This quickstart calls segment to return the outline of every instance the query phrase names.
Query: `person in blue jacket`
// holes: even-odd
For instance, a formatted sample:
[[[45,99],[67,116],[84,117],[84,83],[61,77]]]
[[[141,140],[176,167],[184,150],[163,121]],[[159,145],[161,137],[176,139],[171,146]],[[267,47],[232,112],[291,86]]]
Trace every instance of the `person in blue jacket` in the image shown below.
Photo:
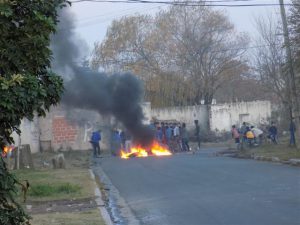
[[[276,128],[274,121],[273,123],[272,121],[271,126],[269,129],[269,135],[271,140],[274,144],[278,144],[278,143],[277,139],[278,141],[277,134],[278,134],[277,127]]]
[[[100,156],[100,148],[101,134],[101,130],[96,130],[98,131],[94,131],[92,134],[90,142],[92,144],[93,152],[93,156],[95,157]]]
[[[168,124],[166,127],[166,140],[168,147],[170,145],[170,141],[172,136],[172,130],[170,126]]]
[[[296,145],[295,134],[296,130],[296,126],[294,122],[294,118],[293,117],[290,123],[289,129],[290,133],[290,146],[294,146]]]
[[[159,143],[162,143],[163,133],[161,127],[158,127],[156,133],[156,138]]]
[[[117,129],[114,129],[113,131],[111,145],[111,151],[113,152],[111,152],[113,156],[115,156],[119,155],[119,152],[121,148],[121,141],[122,143],[120,133]]]

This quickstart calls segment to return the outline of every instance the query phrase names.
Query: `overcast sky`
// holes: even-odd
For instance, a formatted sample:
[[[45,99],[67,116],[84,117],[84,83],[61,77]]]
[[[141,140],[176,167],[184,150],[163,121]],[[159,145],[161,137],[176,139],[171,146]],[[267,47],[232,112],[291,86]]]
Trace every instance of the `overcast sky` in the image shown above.
[[[161,8],[169,7],[162,4],[137,4],[115,3],[80,2],[72,4],[71,10],[75,13],[76,17],[75,19],[76,23],[76,31],[81,38],[86,41],[91,53],[95,42],[103,40],[107,29],[113,20],[126,15],[132,15],[137,13],[144,14],[154,14]],[[234,8],[228,7],[215,7],[226,11],[231,21],[235,24],[237,31],[246,32],[253,36],[255,34],[254,17],[260,17],[273,12],[279,16],[279,6],[270,6],[266,7],[238,7]],[[253,0],[245,4],[278,3],[278,0]],[[243,4],[243,2],[238,2],[234,4]],[[285,0],[284,3],[289,3],[289,0]],[[226,3],[230,5],[235,3]]]

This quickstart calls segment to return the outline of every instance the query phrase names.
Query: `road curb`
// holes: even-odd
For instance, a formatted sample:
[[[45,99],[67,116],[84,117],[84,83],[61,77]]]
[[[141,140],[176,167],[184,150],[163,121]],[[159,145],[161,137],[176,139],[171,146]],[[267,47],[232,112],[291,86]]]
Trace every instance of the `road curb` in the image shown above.
[[[109,202],[105,203],[109,214],[111,219],[117,224],[125,224],[136,225],[140,225],[140,221],[136,218],[131,209],[125,200],[120,194],[117,188],[114,186],[109,178],[103,170],[99,164],[96,168],[92,168],[98,182],[98,177],[102,184],[108,187],[108,191],[107,193],[108,197],[108,201]]]
[[[100,213],[106,225],[114,225],[113,221],[112,221],[108,212],[102,199],[102,195],[100,190],[99,189],[95,179],[95,176],[92,170],[90,168],[89,170],[90,174],[93,181],[95,185],[95,194],[96,198],[95,200],[97,204],[100,211]]]
[[[265,162],[279,163],[277,164],[288,165],[298,167],[300,167],[300,159],[290,159],[286,161],[281,160],[277,157],[271,156],[264,156],[258,155],[252,154],[254,155],[244,156],[238,155],[238,152],[234,152],[230,153],[225,152],[219,153],[218,152],[215,156],[229,157],[233,158],[242,159],[246,159]]]

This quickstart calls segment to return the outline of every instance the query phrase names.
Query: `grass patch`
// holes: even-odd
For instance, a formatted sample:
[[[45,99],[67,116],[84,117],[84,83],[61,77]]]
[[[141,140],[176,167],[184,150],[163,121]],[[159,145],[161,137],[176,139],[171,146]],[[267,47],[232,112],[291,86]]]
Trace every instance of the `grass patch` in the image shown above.
[[[282,161],[286,161],[290,159],[300,159],[300,150],[297,149],[293,147],[289,147],[288,143],[288,139],[282,139],[280,143],[281,144],[274,145],[276,144],[268,144],[266,143],[261,146],[257,147],[258,148],[247,149],[239,153],[240,156],[249,156],[254,155],[268,157],[266,158],[277,157]]]
[[[94,209],[88,211],[72,213],[51,213],[45,214],[33,215],[33,220],[31,221],[32,225],[46,225],[44,224],[51,225],[102,225],[106,225],[100,216],[100,213],[98,209]]]
[[[94,198],[95,184],[91,177],[88,169],[90,153],[89,151],[71,151],[69,152],[64,152],[66,163],[66,169],[59,169],[55,170],[50,168],[44,168],[44,162],[49,162],[54,153],[41,153],[33,154],[35,169],[31,170],[27,169],[22,170],[12,171],[21,182],[24,180],[28,180],[30,184],[30,187],[27,194],[27,203],[22,205],[33,205],[32,210],[28,208],[32,217],[31,224],[36,225],[80,225],[84,224],[91,225],[105,225],[98,208],[70,208],[68,204],[69,200],[78,200],[78,205],[81,201],[83,202]],[[54,201],[56,206],[60,205],[60,207],[53,207],[53,211],[49,212],[47,207],[52,207],[51,201]],[[19,202],[22,202],[23,199],[20,191],[18,194]],[[90,207],[95,207],[94,202]]]
[[[38,184],[31,187],[29,191],[29,196],[42,197],[44,197],[63,194],[69,195],[67,194],[73,194],[79,192],[80,192],[81,188],[79,185],[75,185],[68,183],[64,183],[60,184]]]
[[[90,177],[89,171],[86,169],[72,169],[62,170],[45,169],[41,170],[23,170],[13,171],[14,173],[20,181],[25,180],[29,180],[30,186],[28,193],[27,201],[48,201],[53,200],[72,199],[76,199],[94,197],[94,190],[95,186]]]

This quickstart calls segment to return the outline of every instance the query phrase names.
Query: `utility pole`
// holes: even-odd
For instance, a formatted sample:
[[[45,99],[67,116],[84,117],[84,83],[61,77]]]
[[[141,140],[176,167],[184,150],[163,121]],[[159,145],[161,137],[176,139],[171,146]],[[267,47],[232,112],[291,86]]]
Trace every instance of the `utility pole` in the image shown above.
[[[294,106],[295,107],[291,107],[294,109],[293,115],[296,121],[297,134],[298,148],[300,148],[300,143],[299,145],[300,139],[300,116],[299,103],[299,99],[297,95],[297,90],[295,82],[295,75],[294,71],[291,47],[288,29],[287,19],[285,9],[284,2],[283,0],[279,0],[281,15],[282,23],[283,27],[284,41],[286,51],[287,63],[289,74],[289,88],[291,88],[291,101]]]

